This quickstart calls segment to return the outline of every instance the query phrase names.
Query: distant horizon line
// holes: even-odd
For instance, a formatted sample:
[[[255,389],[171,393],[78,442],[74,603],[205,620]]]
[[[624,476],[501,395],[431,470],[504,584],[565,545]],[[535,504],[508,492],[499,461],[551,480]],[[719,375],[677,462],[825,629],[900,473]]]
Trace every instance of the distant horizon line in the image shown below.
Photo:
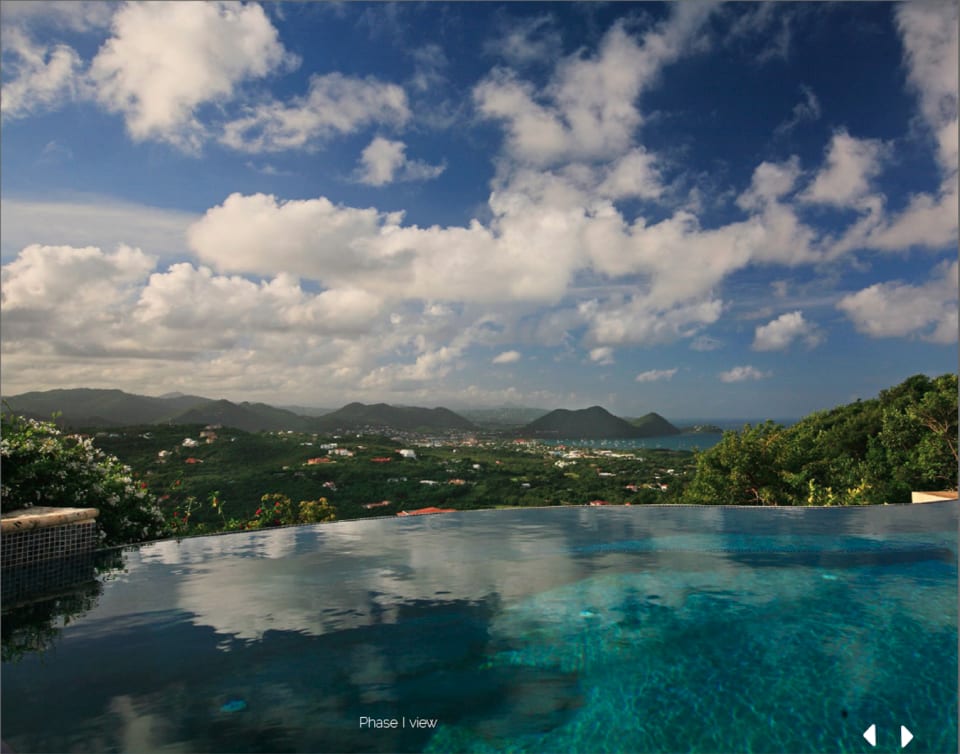
[[[45,390],[32,390],[12,395],[1,396],[4,401],[29,393],[47,393],[56,391],[87,390],[115,391],[128,395],[161,400],[192,396],[203,400],[212,401],[224,400],[238,405],[242,403],[264,403],[279,409],[288,410],[295,408],[326,411],[332,413],[352,403],[360,403],[364,405],[384,404],[396,407],[421,408],[445,408],[452,411],[483,411],[503,409],[532,410],[548,413],[560,409],[575,411],[590,407],[574,408],[563,406],[551,408],[510,403],[494,405],[477,405],[455,404],[429,406],[404,403],[391,403],[381,400],[365,403],[354,399],[336,407],[298,403],[267,403],[261,400],[218,398],[211,398],[200,394],[177,391],[171,391],[158,395],[129,392],[120,388],[83,387],[49,388]],[[656,413],[676,425],[694,426],[704,424],[750,424],[771,421],[778,423],[794,423],[801,417],[789,416],[776,417],[770,416],[761,417],[727,416],[709,417],[699,416],[671,418],[655,410],[644,413]],[[615,416],[623,418],[638,418],[644,414],[616,413],[594,402]]]

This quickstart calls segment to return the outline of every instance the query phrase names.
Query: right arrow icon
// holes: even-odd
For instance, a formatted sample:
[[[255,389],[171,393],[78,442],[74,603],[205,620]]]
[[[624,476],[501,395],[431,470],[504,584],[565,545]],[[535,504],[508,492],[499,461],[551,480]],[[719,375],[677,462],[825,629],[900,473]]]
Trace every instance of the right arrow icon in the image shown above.
[[[904,748],[912,741],[914,737],[912,733],[905,726],[901,725],[900,727],[901,743],[901,748]]]

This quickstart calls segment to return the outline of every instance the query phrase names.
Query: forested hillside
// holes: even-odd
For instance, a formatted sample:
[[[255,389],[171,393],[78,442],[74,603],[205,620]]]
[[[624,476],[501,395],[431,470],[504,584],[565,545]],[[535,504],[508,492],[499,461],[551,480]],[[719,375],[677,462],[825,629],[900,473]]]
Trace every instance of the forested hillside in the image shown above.
[[[681,502],[707,504],[790,505],[832,505],[909,503],[911,490],[945,490],[957,488],[958,390],[957,375],[949,374],[933,379],[919,374],[892,388],[880,392],[879,396],[810,415],[788,429],[771,421],[725,433],[721,442],[699,456],[696,474],[681,496]]]

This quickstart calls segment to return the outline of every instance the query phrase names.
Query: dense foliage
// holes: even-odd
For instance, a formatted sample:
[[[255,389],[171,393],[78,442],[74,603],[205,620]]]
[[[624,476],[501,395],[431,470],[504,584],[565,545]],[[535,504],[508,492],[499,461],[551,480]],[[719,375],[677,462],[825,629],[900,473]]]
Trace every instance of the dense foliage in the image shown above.
[[[922,375],[913,376],[897,386],[881,392],[877,399],[864,400],[810,415],[788,429],[770,421],[725,434],[720,443],[698,457],[696,474],[681,496],[682,502],[705,504],[800,505],[848,505],[910,502],[910,490],[957,489],[957,448],[958,426],[957,375],[950,374],[932,379]]]
[[[645,449],[619,457],[587,457],[572,461],[561,461],[561,450],[548,446],[493,440],[476,444],[426,445],[412,437],[401,440],[372,435],[341,437],[308,433],[249,433],[227,428],[217,430],[217,440],[190,447],[183,442],[200,436],[200,426],[144,426],[97,432],[96,443],[135,468],[160,496],[160,505],[178,533],[197,533],[246,527],[250,522],[267,516],[261,503],[264,493],[283,495],[293,501],[322,501],[339,520],[395,515],[400,511],[432,506],[468,510],[494,507],[586,504],[598,498],[618,505],[673,501],[672,489],[694,464],[692,452]],[[332,455],[321,446],[333,441],[351,456]],[[414,447],[417,458],[403,458],[397,450]],[[310,463],[320,457],[324,463]]]
[[[5,412],[1,419],[0,458],[2,462],[3,480],[0,486],[0,508],[3,512],[36,506],[71,507],[94,507],[99,509],[98,524],[104,545],[110,546],[159,538],[167,533],[163,516],[145,482],[136,480],[130,468],[94,446],[90,439],[64,435],[51,423],[24,418]]]

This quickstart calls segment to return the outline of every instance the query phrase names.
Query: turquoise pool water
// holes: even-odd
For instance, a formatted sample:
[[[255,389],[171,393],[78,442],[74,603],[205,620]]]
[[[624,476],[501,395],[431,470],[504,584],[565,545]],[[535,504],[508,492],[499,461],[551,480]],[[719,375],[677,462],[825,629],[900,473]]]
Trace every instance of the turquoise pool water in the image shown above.
[[[344,523],[158,543],[124,553],[124,571],[109,576],[95,605],[60,629],[47,651],[27,653],[2,667],[2,737],[19,752],[53,751],[220,752],[885,752],[900,751],[899,725],[914,733],[908,752],[957,752],[957,503],[853,509],[775,509],[658,507],[509,510]],[[30,611],[4,615],[4,636],[29,627]],[[876,749],[860,735],[871,724],[878,726]]]

